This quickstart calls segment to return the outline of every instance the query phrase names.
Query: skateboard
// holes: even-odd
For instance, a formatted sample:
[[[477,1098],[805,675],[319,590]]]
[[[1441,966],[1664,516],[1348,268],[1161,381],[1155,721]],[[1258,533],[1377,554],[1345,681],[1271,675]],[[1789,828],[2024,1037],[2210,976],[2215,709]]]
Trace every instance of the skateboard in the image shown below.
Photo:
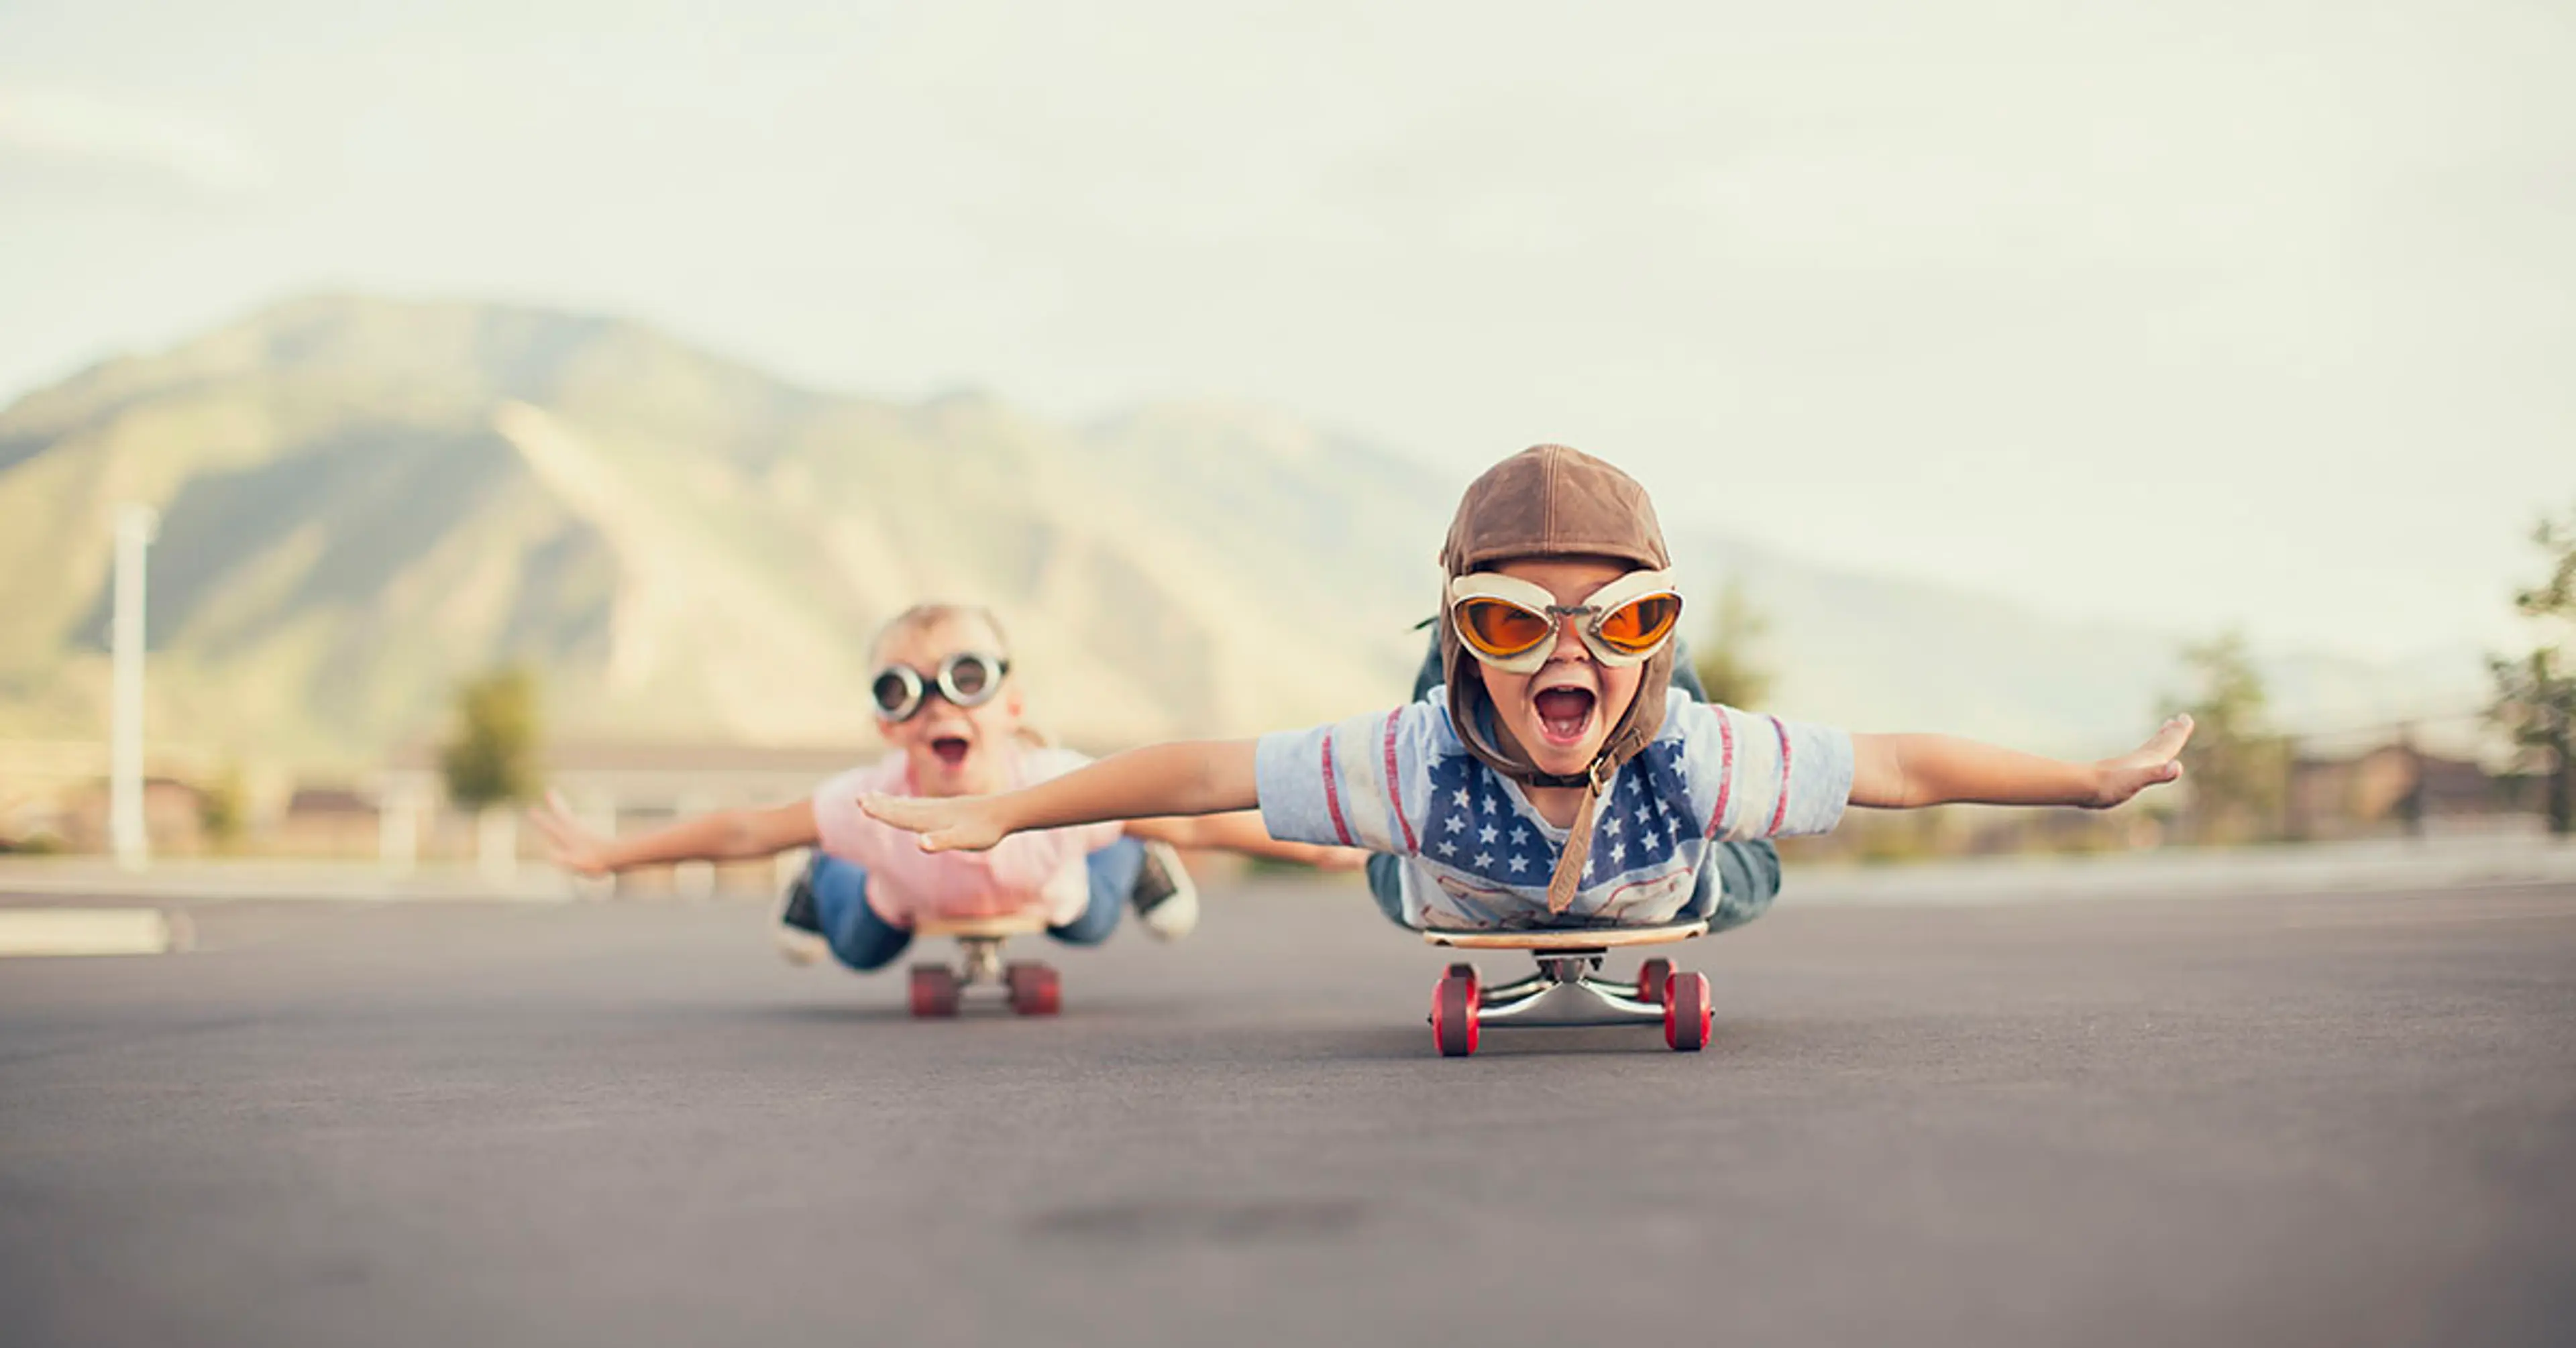
[[[952,937],[960,947],[956,964],[921,962],[909,966],[909,1006],[916,1018],[943,1018],[958,1016],[966,987],[998,983],[1011,1009],[1022,1016],[1055,1015],[1060,1009],[1060,979],[1056,970],[1043,962],[1029,961],[1002,962],[1000,949],[1009,937],[1039,934],[1047,926],[1041,915],[917,920],[913,930],[917,937]]]
[[[1468,1056],[1476,1050],[1483,1026],[1575,1027],[1661,1023],[1670,1048],[1691,1053],[1706,1046],[1711,1028],[1710,988],[1703,973],[1675,971],[1667,958],[1645,959],[1633,981],[1616,981],[1597,976],[1606,953],[1612,949],[1668,943],[1704,935],[1708,924],[1702,920],[1653,926],[1495,930],[1423,930],[1424,939],[1431,945],[1463,950],[1527,950],[1535,957],[1537,972],[1518,981],[1486,988],[1472,963],[1452,963],[1434,990],[1430,1019],[1437,1048],[1443,1056]]]

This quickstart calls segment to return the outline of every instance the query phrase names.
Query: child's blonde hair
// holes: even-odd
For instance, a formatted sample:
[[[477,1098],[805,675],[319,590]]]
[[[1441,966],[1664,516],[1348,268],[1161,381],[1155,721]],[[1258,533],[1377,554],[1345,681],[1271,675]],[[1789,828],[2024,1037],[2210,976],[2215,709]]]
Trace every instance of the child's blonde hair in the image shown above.
[[[871,664],[881,659],[884,646],[895,637],[927,629],[943,622],[965,619],[981,622],[993,635],[1001,648],[988,653],[1006,661],[1010,658],[1010,640],[1006,629],[996,614],[984,605],[950,601],[927,601],[910,606],[880,625],[867,646]]]
[[[1009,633],[994,611],[985,605],[953,601],[928,601],[914,604],[881,624],[868,646],[870,664],[880,661],[885,645],[896,637],[932,628],[944,622],[970,620],[984,624],[1000,648],[988,653],[1008,663],[1012,660]],[[1019,740],[1033,747],[1046,748],[1055,746],[1053,736],[1024,719],[1015,730]]]

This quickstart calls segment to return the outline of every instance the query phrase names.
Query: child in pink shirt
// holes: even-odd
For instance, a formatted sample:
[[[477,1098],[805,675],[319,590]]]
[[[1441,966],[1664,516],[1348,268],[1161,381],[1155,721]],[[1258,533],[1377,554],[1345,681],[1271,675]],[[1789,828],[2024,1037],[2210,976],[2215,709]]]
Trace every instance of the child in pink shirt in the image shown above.
[[[1058,940],[1087,946],[1107,939],[1128,902],[1155,935],[1173,940],[1194,926],[1197,901],[1172,846],[1216,848],[1345,868],[1359,865],[1360,852],[1273,840],[1253,813],[1097,823],[1027,832],[985,852],[925,853],[912,835],[864,814],[857,803],[866,793],[934,797],[990,793],[1033,785],[1087,764],[1082,754],[1033,745],[998,620],[978,606],[924,603],[894,618],[873,643],[879,669],[870,686],[881,734],[895,750],[880,762],[832,778],[809,799],[761,809],[720,811],[630,839],[606,839],[583,829],[553,797],[533,815],[557,863],[582,874],[605,874],[645,864],[760,857],[802,845],[819,849],[778,912],[782,952],[801,964],[827,950],[854,970],[880,969],[903,952],[920,918],[1036,914]]]

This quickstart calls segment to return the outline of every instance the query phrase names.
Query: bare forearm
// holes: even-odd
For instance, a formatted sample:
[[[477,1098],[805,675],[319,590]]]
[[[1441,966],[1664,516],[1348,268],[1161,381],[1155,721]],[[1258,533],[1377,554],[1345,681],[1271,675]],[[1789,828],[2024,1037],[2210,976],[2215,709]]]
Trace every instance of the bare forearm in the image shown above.
[[[1130,833],[1157,838],[1181,847],[1222,850],[1319,866],[1330,864],[1344,850],[1272,838],[1257,812],[1248,811],[1189,818],[1166,818],[1130,821]]]
[[[1943,734],[1855,735],[1856,769],[1851,799],[1854,804],[1891,808],[1909,808],[1952,803],[2011,805],[2094,805],[2102,801],[2104,787],[2100,765],[2066,762]]]
[[[684,820],[650,833],[608,841],[603,847],[603,859],[609,869],[620,871],[640,866],[691,861],[726,861],[769,856],[790,847],[813,843],[810,807],[801,804],[765,810],[722,810]],[[800,814],[805,827],[798,827]]]
[[[1114,821],[1123,822],[1248,810],[1258,804],[1254,741],[1203,741],[1164,744],[1128,751],[1036,785],[994,796],[927,799],[872,793],[861,800],[862,808],[874,818],[922,834],[922,847],[927,851],[984,850],[1016,832]]]
[[[600,859],[609,870],[621,871],[641,866],[699,860],[723,859],[739,826],[721,813],[695,817],[643,834],[606,840],[600,846]]]
[[[1117,754],[1080,769],[998,798],[1009,832],[1118,820],[1215,814],[1251,809],[1258,804],[1253,740],[1177,742],[1150,746]]]

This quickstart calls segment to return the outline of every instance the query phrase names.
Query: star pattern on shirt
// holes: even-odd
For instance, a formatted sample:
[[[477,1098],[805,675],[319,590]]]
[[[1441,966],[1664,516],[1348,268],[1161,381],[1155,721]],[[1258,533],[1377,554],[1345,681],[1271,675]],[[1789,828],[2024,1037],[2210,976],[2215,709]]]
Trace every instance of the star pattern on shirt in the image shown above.
[[[1562,847],[1528,819],[1500,776],[1468,755],[1436,757],[1429,767],[1428,809],[1421,825],[1428,860],[1465,880],[1525,892],[1544,884],[1554,871]],[[1686,810],[1677,752],[1659,754],[1666,746],[1654,745],[1615,774],[1609,789],[1596,807],[1594,840],[1581,876],[1583,889],[1669,872],[1700,839],[1681,819]]]

